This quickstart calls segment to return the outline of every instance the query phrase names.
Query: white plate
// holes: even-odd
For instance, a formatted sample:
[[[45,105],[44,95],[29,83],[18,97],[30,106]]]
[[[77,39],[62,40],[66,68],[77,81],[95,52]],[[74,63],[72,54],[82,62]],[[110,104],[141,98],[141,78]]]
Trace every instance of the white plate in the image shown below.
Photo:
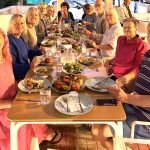
[[[79,115],[84,114],[90,111],[93,107],[93,102],[91,98],[84,95],[80,95],[79,93],[81,104],[82,105],[84,105],[83,112],[79,111],[69,112],[67,112],[67,109],[61,104],[65,101],[62,100],[65,98],[67,98],[68,94],[64,94],[66,95],[63,95],[57,98],[55,101],[54,105],[57,110],[61,113],[68,115]],[[68,102],[68,106],[69,108],[69,104]]]
[[[36,78],[32,78],[37,81],[38,81],[38,83],[44,84],[42,85],[44,86],[39,89],[32,89],[31,92],[39,92],[40,89],[45,87],[49,87],[50,83],[49,80],[41,78],[36,76]],[[26,83],[26,79],[23,80],[22,80],[18,83],[18,87],[21,91],[28,92],[28,91],[25,81]]]
[[[51,67],[47,66],[38,66],[34,68],[34,72],[36,75],[43,76],[48,76],[52,74],[53,69]],[[39,72],[40,70],[44,70],[42,71],[47,70],[48,70],[48,71],[44,73],[45,72]]]
[[[91,90],[99,92],[107,92],[107,89],[99,89],[101,90],[97,89],[91,87],[95,85],[95,84],[100,82],[106,78],[106,77],[92,77],[94,78],[90,78],[85,81],[85,86]],[[106,86],[104,87],[112,86],[116,85],[116,82],[113,80],[109,78],[107,79],[106,79],[104,85]]]

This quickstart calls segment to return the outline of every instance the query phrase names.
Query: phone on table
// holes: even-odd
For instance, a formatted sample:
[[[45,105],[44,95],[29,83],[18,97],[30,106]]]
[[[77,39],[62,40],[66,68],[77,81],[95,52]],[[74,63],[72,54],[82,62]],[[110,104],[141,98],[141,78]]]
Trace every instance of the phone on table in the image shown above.
[[[96,102],[97,105],[102,106],[117,106],[117,104],[118,104],[116,99],[97,99]]]

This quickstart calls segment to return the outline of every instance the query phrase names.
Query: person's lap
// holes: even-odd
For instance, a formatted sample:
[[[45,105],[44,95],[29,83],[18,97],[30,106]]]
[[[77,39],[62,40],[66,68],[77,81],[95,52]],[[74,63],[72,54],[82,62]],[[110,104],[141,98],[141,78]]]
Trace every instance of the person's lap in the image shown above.
[[[131,132],[131,125],[133,121],[137,121],[138,120],[134,111],[133,107],[129,105],[125,104],[124,107],[127,117],[127,118],[123,123],[123,137],[128,138],[130,138]],[[136,125],[135,127],[134,138],[141,139],[149,139],[150,137],[150,130],[149,130],[144,126],[140,125]]]

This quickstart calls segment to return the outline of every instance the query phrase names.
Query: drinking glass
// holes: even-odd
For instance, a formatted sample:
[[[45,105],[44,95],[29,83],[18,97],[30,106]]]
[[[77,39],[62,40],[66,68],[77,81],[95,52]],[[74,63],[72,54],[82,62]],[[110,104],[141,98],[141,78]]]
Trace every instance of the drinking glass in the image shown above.
[[[47,89],[44,88],[40,89],[40,103],[41,105],[45,105],[49,104],[51,95],[51,89],[49,88]]]

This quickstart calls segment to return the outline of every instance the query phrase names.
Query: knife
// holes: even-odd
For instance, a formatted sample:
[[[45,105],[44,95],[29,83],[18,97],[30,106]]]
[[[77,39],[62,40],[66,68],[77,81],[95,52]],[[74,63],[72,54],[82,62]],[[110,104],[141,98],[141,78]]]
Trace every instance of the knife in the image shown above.
[[[78,96],[79,104],[81,112],[83,113],[84,111],[82,107],[81,102],[80,96]]]

